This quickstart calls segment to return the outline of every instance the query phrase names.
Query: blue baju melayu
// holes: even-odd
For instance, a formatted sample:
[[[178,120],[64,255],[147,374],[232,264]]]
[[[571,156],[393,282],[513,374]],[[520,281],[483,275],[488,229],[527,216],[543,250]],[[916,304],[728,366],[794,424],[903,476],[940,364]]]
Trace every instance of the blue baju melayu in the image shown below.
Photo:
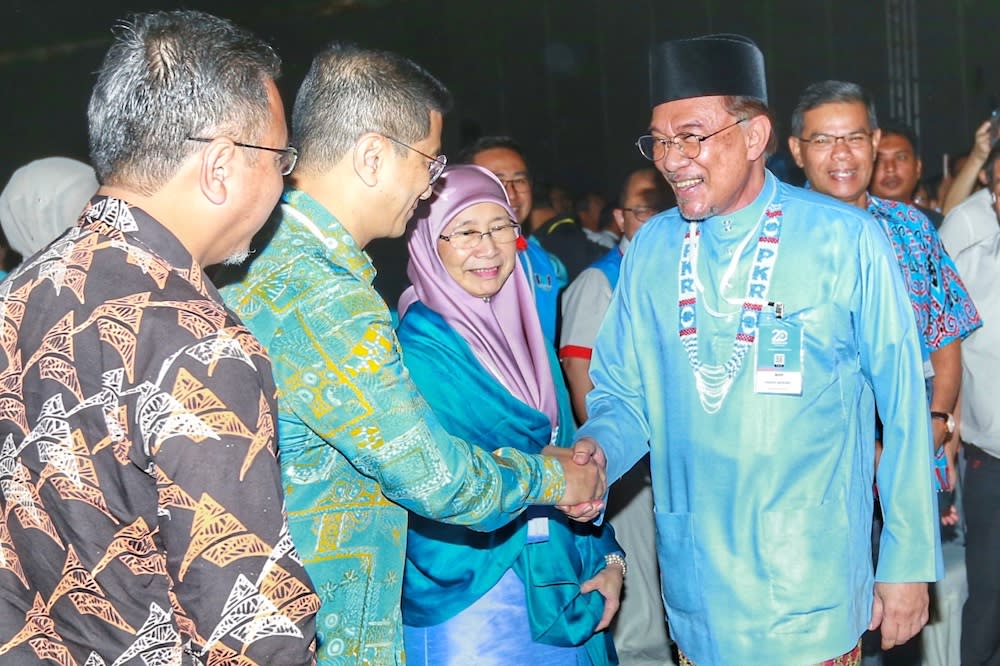
[[[768,173],[759,196],[744,209],[689,226],[676,208],[652,219],[637,233],[623,263],[618,286],[596,344],[590,373],[596,387],[587,400],[590,419],[577,434],[596,438],[609,456],[609,480],[617,477],[650,451],[662,585],[673,637],[697,666],[817,663],[854,649],[871,616],[874,582],[934,581],[941,573],[939,533],[931,470],[932,448],[918,333],[894,252],[878,224],[865,212],[782,183]],[[779,329],[802,342],[783,363],[801,368],[801,388],[778,382],[754,386],[776,364],[763,353]],[[874,475],[874,404],[884,419],[884,449],[877,475],[885,520],[877,569],[873,576],[870,543]]]

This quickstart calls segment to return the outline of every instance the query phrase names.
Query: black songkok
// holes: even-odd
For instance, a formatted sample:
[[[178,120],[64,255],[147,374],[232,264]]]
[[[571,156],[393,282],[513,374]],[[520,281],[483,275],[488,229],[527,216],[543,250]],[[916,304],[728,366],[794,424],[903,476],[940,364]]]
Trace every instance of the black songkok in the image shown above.
[[[732,34],[716,34],[701,37],[668,41],[652,47],[650,54],[650,78],[651,106],[682,99],[720,95],[753,97],[767,104],[767,89],[763,54],[752,40],[744,36]]]

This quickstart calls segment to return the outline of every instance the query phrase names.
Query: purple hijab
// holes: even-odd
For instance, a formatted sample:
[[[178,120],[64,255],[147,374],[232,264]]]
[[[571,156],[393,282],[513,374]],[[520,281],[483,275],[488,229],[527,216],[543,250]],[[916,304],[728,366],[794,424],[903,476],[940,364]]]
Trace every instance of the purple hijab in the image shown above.
[[[411,284],[400,297],[398,309],[401,319],[411,304],[418,300],[438,314],[465,339],[480,362],[492,369],[514,396],[548,416],[555,428],[558,409],[546,340],[543,336],[530,285],[517,260],[510,276],[497,293],[487,301],[469,294],[449,275],[438,254],[438,237],[449,223],[462,211],[478,203],[494,203],[503,207],[512,221],[517,221],[503,186],[490,171],[475,165],[448,166],[434,187],[432,196],[417,207],[408,239],[409,258],[407,274]]]

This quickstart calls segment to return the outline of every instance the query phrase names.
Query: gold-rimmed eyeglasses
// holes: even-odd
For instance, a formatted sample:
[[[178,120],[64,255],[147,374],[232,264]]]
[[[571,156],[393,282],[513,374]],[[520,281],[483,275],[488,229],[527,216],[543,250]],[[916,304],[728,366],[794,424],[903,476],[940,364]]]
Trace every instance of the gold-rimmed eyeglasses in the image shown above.
[[[729,125],[707,135],[700,135],[689,133],[681,133],[669,138],[650,135],[639,136],[635,144],[642,155],[647,159],[653,161],[658,161],[666,157],[670,146],[675,147],[686,159],[695,159],[700,155],[702,143],[707,140],[747,120],[747,118],[742,118]]]

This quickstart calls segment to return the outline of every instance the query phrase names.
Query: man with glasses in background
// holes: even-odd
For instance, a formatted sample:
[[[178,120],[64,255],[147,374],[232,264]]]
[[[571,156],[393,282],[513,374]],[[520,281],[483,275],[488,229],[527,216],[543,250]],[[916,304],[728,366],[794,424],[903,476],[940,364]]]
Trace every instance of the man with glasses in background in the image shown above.
[[[569,389],[575,416],[580,424],[586,420],[586,396],[592,387],[589,372],[593,346],[618,280],[623,256],[633,236],[649,218],[673,205],[673,196],[666,182],[654,168],[646,167],[631,172],[626,179],[612,216],[621,238],[619,244],[581,273],[566,290],[562,299],[562,323],[559,356]],[[655,533],[649,465],[647,456],[619,480],[609,494],[606,518],[614,526],[616,539],[629,557],[629,573],[619,611],[612,625],[615,647],[623,663],[640,666],[668,663],[670,659],[670,645],[659,587],[659,571],[655,555]]]
[[[288,536],[276,450],[276,392],[268,356],[245,326],[228,310],[203,270],[209,265],[240,262],[282,192],[282,175],[295,165],[278,90],[279,58],[267,44],[225,20],[196,11],[141,14],[120,25],[99,71],[88,108],[90,158],[101,186],[74,227],[31,257],[0,288],[4,327],[0,366],[3,386],[0,465],[0,663],[310,665],[314,660],[316,593]]]
[[[529,504],[566,504],[577,518],[594,518],[605,490],[602,470],[591,459],[592,448],[553,450],[558,457],[528,455],[507,447],[491,453],[448,435],[411,381],[403,365],[388,308],[372,286],[375,270],[363,249],[374,239],[401,236],[418,202],[428,196],[447,159],[439,154],[443,115],[451,102],[446,88],[418,65],[396,54],[333,43],[316,57],[295,100],[292,125],[301,160],[279,204],[276,229],[240,281],[222,290],[229,304],[241,315],[273,357],[278,389],[280,455],[291,534],[322,600],[317,626],[319,664],[402,664],[404,660],[400,608],[408,510],[429,518],[491,531],[509,522]]]
[[[869,212],[878,222],[892,245],[912,304],[922,342],[927,393],[932,421],[937,487],[939,491],[949,490],[954,479],[958,439],[951,436],[954,429],[954,413],[961,380],[961,341],[982,325],[976,309],[936,231],[928,218],[917,209],[900,201],[882,199],[868,193],[881,137],[873,102],[860,86],[851,82],[824,81],[810,84],[802,93],[792,116],[789,149],[798,166],[803,169],[812,189]],[[948,500],[943,507],[942,523],[951,525],[959,520],[954,508]]]
[[[615,480],[646,454],[650,454],[662,588],[672,634],[687,665],[858,663],[863,630],[881,624],[885,644],[908,641],[927,621],[927,583],[941,575],[940,550],[930,468],[930,424],[923,391],[920,341],[891,246],[870,215],[826,197],[779,182],[763,165],[773,140],[762,52],[749,39],[736,35],[715,35],[658,44],[651,53],[652,119],[649,132],[637,144],[673,187],[679,206],[647,221],[632,240],[592,355],[588,418],[577,436],[596,441],[607,455],[608,479]],[[870,542],[874,469],[873,409],[877,401],[885,424],[885,448],[877,474],[888,512],[877,574],[873,575]]]

